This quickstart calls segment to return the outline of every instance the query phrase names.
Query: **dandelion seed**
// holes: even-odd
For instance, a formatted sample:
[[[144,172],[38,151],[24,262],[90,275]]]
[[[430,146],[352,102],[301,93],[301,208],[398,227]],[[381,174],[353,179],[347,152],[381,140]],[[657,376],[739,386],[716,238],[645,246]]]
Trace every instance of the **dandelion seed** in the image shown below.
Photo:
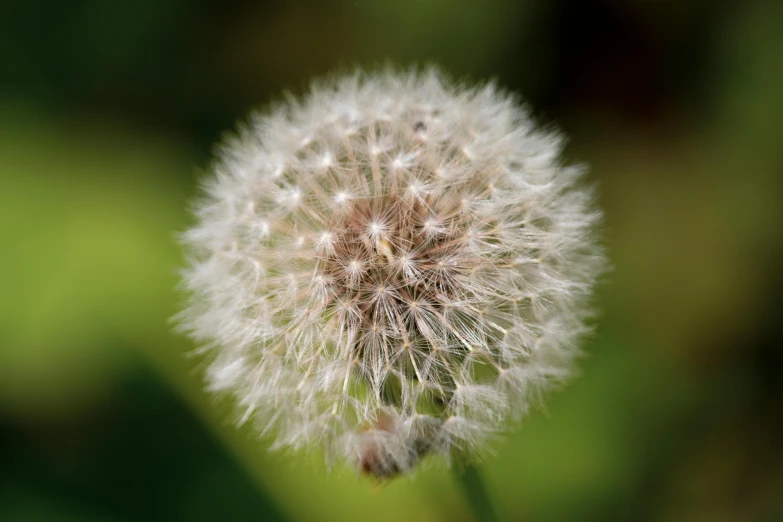
[[[198,223],[183,236],[191,260],[183,275],[190,302],[179,318],[181,327],[213,353],[206,377],[209,389],[234,396],[243,420],[254,419],[262,432],[276,435],[276,447],[300,448],[321,445],[330,460],[347,460],[364,473],[383,479],[414,470],[425,457],[473,458],[487,448],[488,441],[540,400],[543,392],[568,378],[591,312],[588,299],[605,262],[594,233],[601,215],[594,207],[591,189],[581,186],[581,171],[558,163],[562,139],[555,133],[535,130],[527,114],[508,96],[491,85],[475,88],[454,86],[433,70],[427,72],[360,74],[314,86],[311,95],[272,114],[258,116],[224,147],[197,211]]]

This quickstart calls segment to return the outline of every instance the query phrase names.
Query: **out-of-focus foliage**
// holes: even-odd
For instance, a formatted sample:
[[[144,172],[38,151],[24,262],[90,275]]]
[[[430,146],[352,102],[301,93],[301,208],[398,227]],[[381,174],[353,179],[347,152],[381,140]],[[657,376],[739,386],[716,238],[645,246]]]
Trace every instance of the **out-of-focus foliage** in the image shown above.
[[[317,456],[270,455],[249,429],[234,429],[230,406],[205,396],[199,387],[200,358],[187,356],[194,346],[170,332],[169,318],[178,310],[177,268],[183,263],[175,237],[189,223],[186,202],[197,193],[198,167],[208,167],[211,144],[251,108],[271,101],[281,90],[302,91],[311,77],[352,64],[436,62],[458,76],[489,77],[526,97],[543,122],[557,122],[571,136],[570,158],[590,163],[606,214],[606,234],[614,269],[601,290],[602,318],[582,364],[583,375],[503,441],[481,469],[503,520],[770,521],[783,519],[783,435],[778,422],[783,406],[781,334],[783,242],[783,154],[779,145],[783,118],[783,10],[775,0],[665,3],[567,0],[266,2],[210,4],[203,2],[7,2],[0,4],[0,324],[0,517],[11,521],[184,520],[473,520],[449,472],[435,466],[380,488],[342,469],[328,475]]]

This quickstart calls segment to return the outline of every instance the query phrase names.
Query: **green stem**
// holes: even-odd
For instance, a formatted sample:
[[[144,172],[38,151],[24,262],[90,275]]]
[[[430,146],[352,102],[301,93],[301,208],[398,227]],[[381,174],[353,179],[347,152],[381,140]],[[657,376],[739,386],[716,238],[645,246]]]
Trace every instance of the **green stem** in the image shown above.
[[[488,495],[486,488],[478,471],[473,465],[467,465],[461,473],[457,470],[457,476],[460,483],[465,492],[468,502],[473,510],[478,522],[497,522],[498,519]]]

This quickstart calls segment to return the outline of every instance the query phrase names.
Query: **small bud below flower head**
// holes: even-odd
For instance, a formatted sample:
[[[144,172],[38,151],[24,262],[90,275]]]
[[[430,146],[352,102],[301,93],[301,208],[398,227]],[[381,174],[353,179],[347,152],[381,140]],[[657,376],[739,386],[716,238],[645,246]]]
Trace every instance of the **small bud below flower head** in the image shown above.
[[[542,399],[542,393],[568,378],[591,312],[588,301],[605,262],[594,231],[600,220],[590,189],[581,185],[581,171],[560,164],[561,137],[551,132],[538,131],[514,99],[491,85],[473,88],[451,84],[435,70],[421,72],[360,74],[315,85],[309,96],[254,119],[223,147],[196,213],[199,222],[183,236],[190,260],[183,277],[190,301],[179,317],[181,327],[213,353],[206,377],[209,390],[234,396],[243,421],[252,418],[264,433],[274,433],[277,447],[322,447],[330,461],[347,460],[363,473],[383,480],[415,470],[427,457],[471,459],[486,449],[490,440]]]

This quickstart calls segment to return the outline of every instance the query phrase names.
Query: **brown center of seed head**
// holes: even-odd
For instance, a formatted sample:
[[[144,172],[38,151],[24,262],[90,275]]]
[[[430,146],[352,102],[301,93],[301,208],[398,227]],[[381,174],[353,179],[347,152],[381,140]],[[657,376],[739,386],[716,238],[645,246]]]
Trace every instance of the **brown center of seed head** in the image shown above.
[[[403,350],[436,351],[444,347],[445,338],[434,338],[433,329],[426,326],[431,321],[443,322],[443,310],[466,297],[466,289],[460,287],[460,276],[469,272],[475,264],[466,253],[466,242],[471,241],[465,226],[467,217],[460,206],[453,203],[463,199],[434,194],[422,194],[409,197],[393,194],[353,200],[349,209],[341,217],[342,222],[334,229],[330,252],[317,261],[319,268],[329,281],[334,299],[355,312],[345,317],[357,331],[380,333],[383,343],[398,343]],[[364,336],[356,345],[355,359],[385,357],[386,369],[396,369],[416,380],[424,380],[413,356],[390,358],[388,349],[384,354],[369,354],[368,350],[378,350],[377,344],[369,341],[375,336]]]

